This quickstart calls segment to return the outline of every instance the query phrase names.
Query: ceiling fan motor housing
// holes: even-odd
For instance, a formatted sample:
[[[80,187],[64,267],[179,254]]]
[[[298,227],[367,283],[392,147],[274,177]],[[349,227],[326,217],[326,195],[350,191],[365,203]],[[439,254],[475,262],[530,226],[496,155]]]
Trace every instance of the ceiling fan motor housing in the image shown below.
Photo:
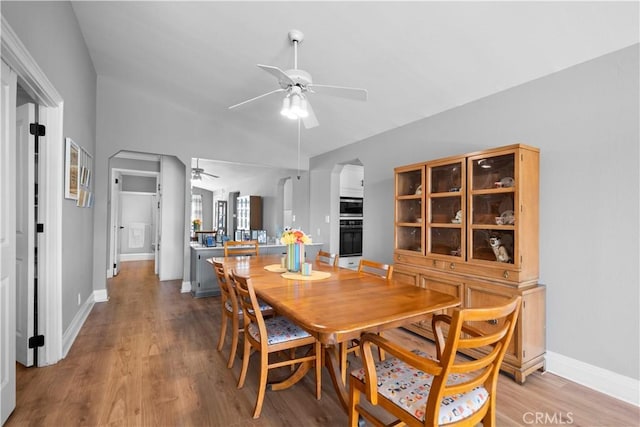
[[[307,72],[303,70],[296,69],[285,70],[285,74],[296,84],[294,85],[300,86],[304,90],[306,90],[306,86],[312,83],[312,79],[311,75]],[[286,82],[281,80],[279,82],[282,88],[286,89],[291,86],[290,82]]]

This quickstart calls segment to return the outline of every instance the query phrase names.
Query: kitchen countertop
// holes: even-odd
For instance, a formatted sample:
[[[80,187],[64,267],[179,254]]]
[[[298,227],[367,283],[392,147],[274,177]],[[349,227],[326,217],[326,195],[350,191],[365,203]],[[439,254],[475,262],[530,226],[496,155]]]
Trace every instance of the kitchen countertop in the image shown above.
[[[224,249],[224,244],[218,244],[214,246],[209,247],[196,242],[191,242],[191,248],[197,251],[198,250]],[[262,248],[269,248],[284,247],[287,245],[279,243],[281,244],[260,244],[259,247]],[[305,246],[323,245],[323,243],[318,243],[312,242],[314,243],[306,244]]]

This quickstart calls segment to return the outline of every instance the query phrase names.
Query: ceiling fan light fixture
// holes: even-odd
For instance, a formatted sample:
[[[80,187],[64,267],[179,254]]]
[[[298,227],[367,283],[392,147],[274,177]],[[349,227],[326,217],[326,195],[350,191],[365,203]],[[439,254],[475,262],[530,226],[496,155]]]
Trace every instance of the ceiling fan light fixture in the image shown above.
[[[283,99],[282,108],[280,114],[286,117],[288,117],[290,114],[290,106],[291,104],[289,96],[287,96]]]
[[[298,112],[298,117],[301,118],[306,118],[309,116],[308,107],[308,103],[305,97],[301,97],[300,104],[300,108]]]
[[[308,103],[306,99],[301,94],[294,93],[289,95],[283,99],[283,105],[280,113],[284,116],[292,120],[309,117],[308,107]]]

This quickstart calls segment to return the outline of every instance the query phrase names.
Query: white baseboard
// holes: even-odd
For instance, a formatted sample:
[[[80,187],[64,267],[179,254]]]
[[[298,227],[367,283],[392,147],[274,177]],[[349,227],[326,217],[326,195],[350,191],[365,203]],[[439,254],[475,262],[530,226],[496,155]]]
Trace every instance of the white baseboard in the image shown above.
[[[181,293],[187,293],[191,292],[191,282],[189,281],[183,281],[182,284]]]
[[[106,302],[109,300],[108,295],[106,289],[102,289],[98,290],[94,290],[93,294],[94,302]]]
[[[127,254],[120,254],[120,262],[131,261],[153,260],[154,260],[155,256],[154,257],[154,253],[131,253]]]
[[[84,304],[82,304],[79,310],[74,317],[71,323],[67,329],[63,334],[62,339],[62,358],[65,359],[77,336],[91,311],[95,302],[95,291],[90,297],[85,300]],[[106,296],[106,289],[105,294]]]
[[[640,407],[640,380],[635,379],[601,368],[586,363],[554,352],[546,351],[546,370],[557,375],[615,398]]]

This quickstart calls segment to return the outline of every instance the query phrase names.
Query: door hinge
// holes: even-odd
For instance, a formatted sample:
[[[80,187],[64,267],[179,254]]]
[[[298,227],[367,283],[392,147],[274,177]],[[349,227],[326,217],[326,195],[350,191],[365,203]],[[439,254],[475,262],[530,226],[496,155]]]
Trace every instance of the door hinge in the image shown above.
[[[118,178],[115,178],[115,184],[118,184],[119,182]]]
[[[113,266],[114,270],[117,266],[116,263],[114,263]]]
[[[157,208],[160,209],[160,201],[158,201],[157,204]]]
[[[30,337],[28,341],[28,347],[30,348],[34,348],[43,347],[45,342],[45,340],[44,335],[39,335],[31,337]]]
[[[43,233],[44,231],[44,224],[40,223],[38,223],[36,228],[36,232],[39,233]]]
[[[36,136],[45,136],[45,126],[40,124],[36,122],[37,123],[31,123],[30,126],[30,134]]]

